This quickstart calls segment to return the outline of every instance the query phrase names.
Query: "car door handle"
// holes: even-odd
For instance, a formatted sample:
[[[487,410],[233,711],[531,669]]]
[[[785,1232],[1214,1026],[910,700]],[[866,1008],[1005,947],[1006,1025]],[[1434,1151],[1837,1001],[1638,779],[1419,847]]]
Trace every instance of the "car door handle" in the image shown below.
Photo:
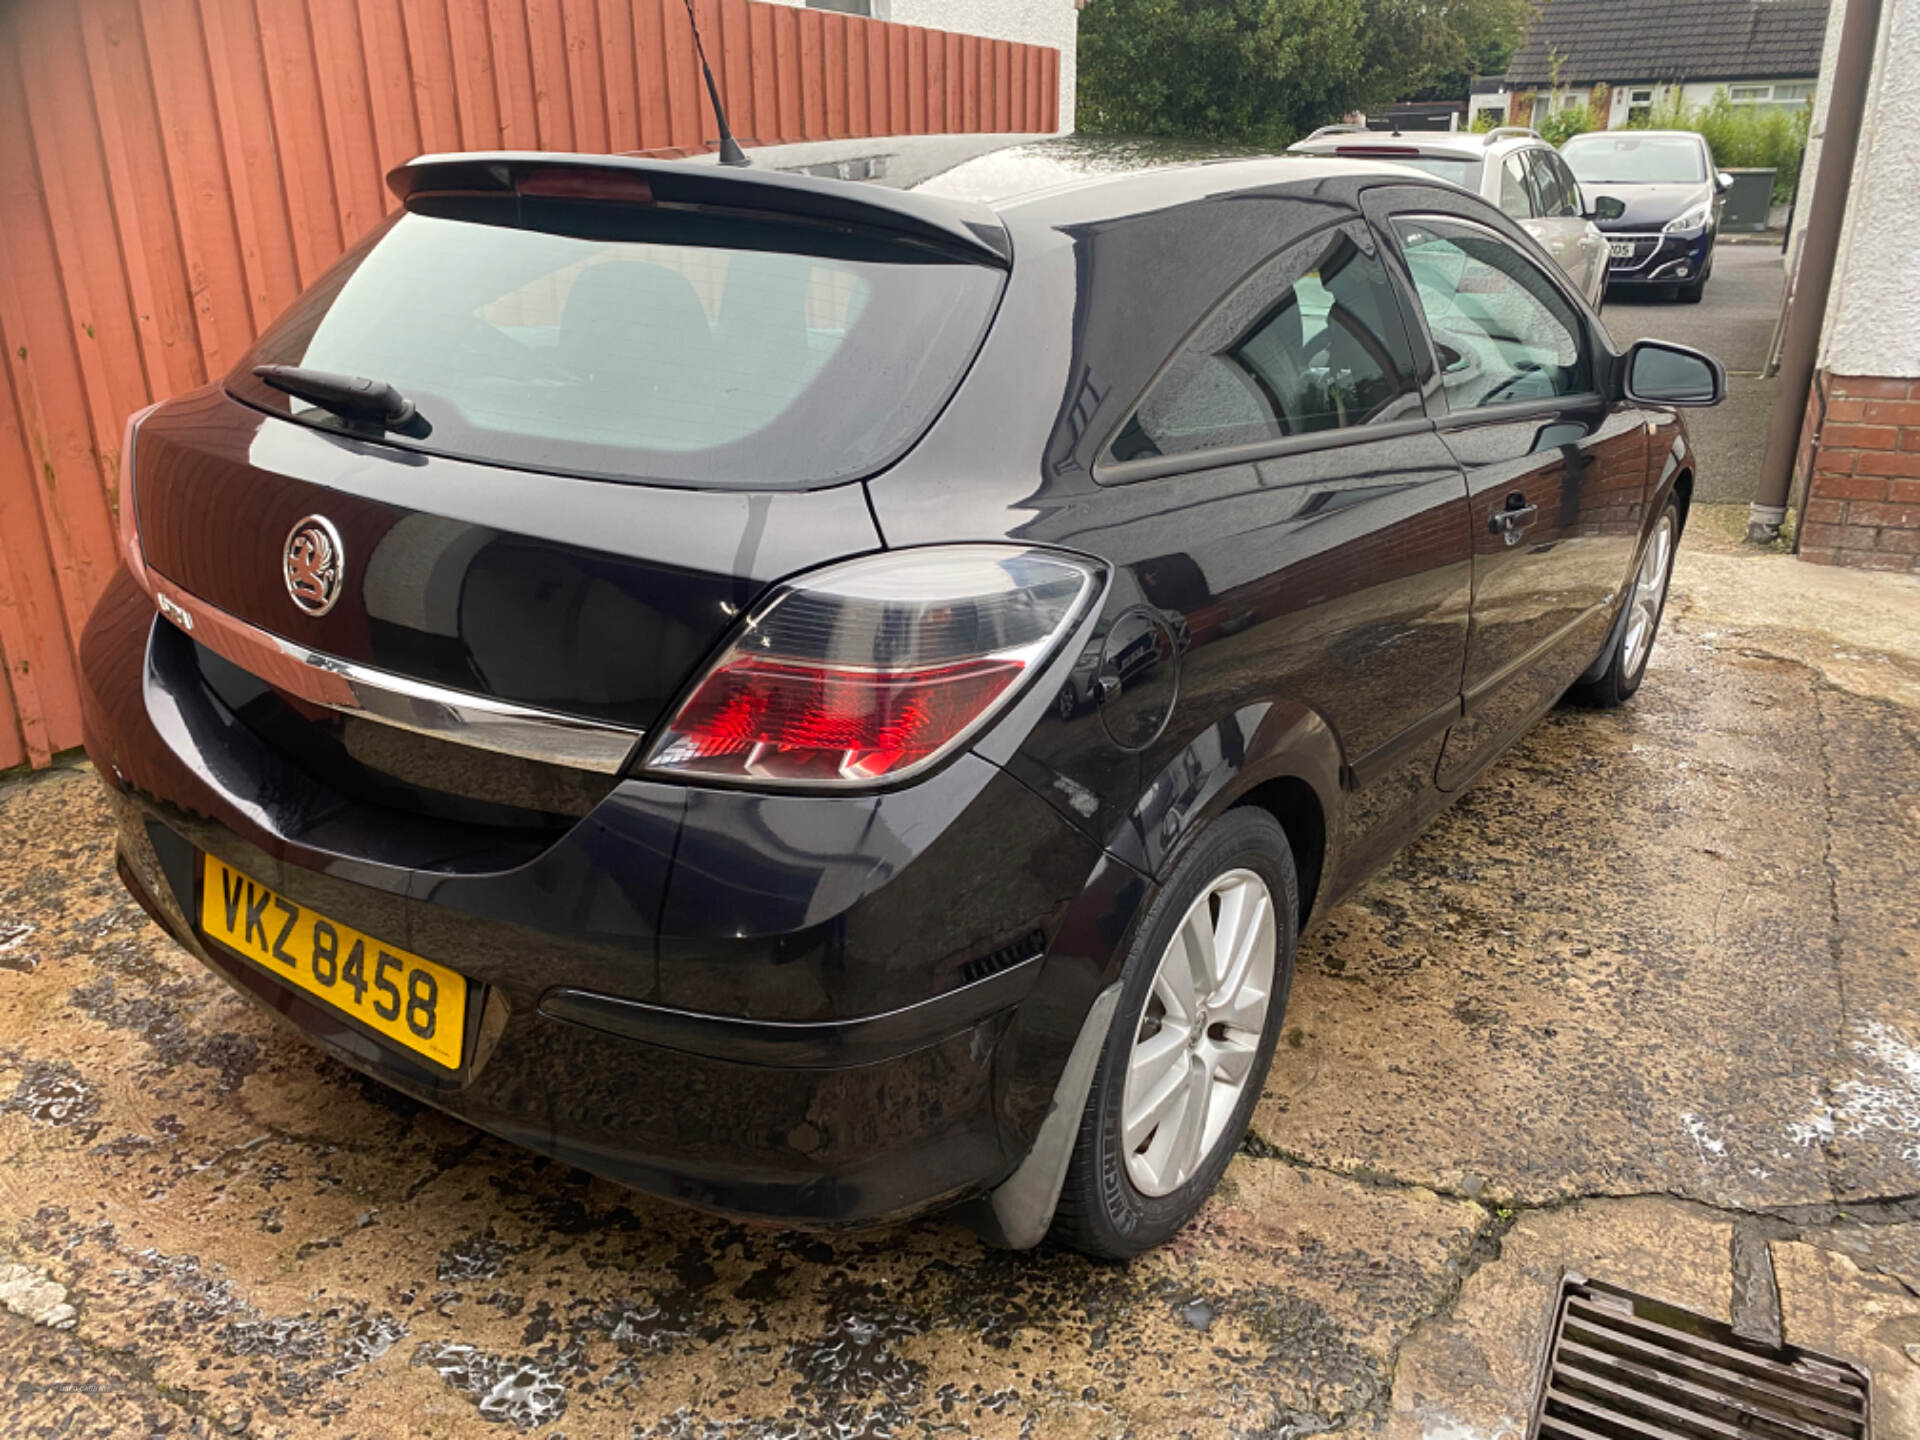
[[[1538,507],[1532,503],[1491,513],[1489,520],[1489,528],[1491,532],[1504,535],[1507,545],[1518,544],[1527,527],[1531,524],[1538,512]]]

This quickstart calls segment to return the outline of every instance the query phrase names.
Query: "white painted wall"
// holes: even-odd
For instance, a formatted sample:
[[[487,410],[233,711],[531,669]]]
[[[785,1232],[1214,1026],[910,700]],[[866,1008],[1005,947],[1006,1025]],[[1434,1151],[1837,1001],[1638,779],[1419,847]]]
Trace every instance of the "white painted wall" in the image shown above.
[[[1800,188],[1803,199],[1811,197],[1823,141],[1845,9],[1845,0],[1837,0],[1830,6],[1807,146],[1803,158]],[[1796,275],[1809,211],[1807,204],[1796,206],[1789,234],[1786,266],[1789,287]]]
[[[1062,132],[1074,129],[1078,6],[1074,0],[871,0],[872,18],[1057,48],[1060,53],[1060,90],[1059,113]],[[804,8],[805,0],[771,0]]]
[[[1623,82],[1614,87],[1607,122],[1609,128],[1624,128],[1628,123],[1634,90],[1652,90],[1652,105],[1657,110],[1669,106],[1677,95],[1688,109],[1697,109],[1709,104],[1718,90],[1729,87],[1729,81],[1676,83],[1652,82],[1637,85]],[[1547,107],[1558,109],[1567,104],[1582,105],[1589,103],[1594,87],[1565,87],[1549,96],[1544,89],[1535,92],[1535,115]],[[1511,94],[1503,93],[1471,95],[1469,117],[1481,110],[1493,110],[1505,121],[1511,114]],[[1732,83],[1780,85],[1805,82],[1806,77],[1781,77]]]
[[[1820,366],[1839,375],[1920,378],[1920,154],[1911,141],[1920,128],[1920,0],[1883,0],[1881,31],[1875,46],[1875,74],[1868,97],[1860,146],[1848,195],[1848,216],[1828,310]]]
[[[1468,126],[1482,111],[1489,112],[1499,121],[1503,122],[1508,118],[1511,93],[1506,91],[1485,92],[1469,95]]]
[[[1779,84],[1804,83],[1807,77],[1780,76],[1769,79],[1744,80],[1739,82],[1716,81],[1673,84],[1664,83],[1633,85],[1624,82],[1615,87],[1608,122],[1610,128],[1621,128],[1627,124],[1632,91],[1650,89],[1654,92],[1654,108],[1661,109],[1670,106],[1677,93],[1682,104],[1689,110],[1702,108],[1711,102],[1718,91],[1732,84]]]

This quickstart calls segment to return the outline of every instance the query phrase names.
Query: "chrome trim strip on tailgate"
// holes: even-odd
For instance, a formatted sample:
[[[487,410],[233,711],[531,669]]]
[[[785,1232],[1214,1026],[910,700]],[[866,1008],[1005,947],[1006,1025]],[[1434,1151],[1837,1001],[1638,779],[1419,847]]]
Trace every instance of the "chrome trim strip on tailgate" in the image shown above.
[[[188,593],[148,568],[147,581],[160,615],[215,653],[280,690],[312,704],[475,749],[606,774],[619,774],[644,736],[644,731],[532,708],[427,683],[329,656],[261,630]]]

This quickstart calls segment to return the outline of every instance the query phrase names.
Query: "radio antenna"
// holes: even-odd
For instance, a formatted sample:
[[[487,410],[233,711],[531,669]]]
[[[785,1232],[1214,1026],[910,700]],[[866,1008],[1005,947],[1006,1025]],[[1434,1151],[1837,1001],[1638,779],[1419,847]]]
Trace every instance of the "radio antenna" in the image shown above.
[[[719,131],[719,147],[718,164],[739,167],[751,166],[751,162],[731,132],[712,72],[706,58],[691,0],[684,0],[706,86]]]

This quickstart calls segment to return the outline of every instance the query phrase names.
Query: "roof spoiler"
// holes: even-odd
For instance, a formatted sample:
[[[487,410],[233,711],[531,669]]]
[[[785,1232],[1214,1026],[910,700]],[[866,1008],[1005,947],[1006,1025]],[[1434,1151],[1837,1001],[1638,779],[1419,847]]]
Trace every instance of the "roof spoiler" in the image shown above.
[[[1303,143],[1333,136],[1374,133],[1364,124],[1345,122],[1319,126],[1303,138]]]
[[[684,161],[601,155],[528,152],[480,152],[422,155],[391,170],[386,178],[389,189],[407,207],[432,199],[502,200],[511,197],[724,212],[744,219],[813,225],[902,242],[949,253],[956,258],[1007,268],[1011,264],[1012,243],[996,214],[984,206],[917,195],[879,186],[760,169],[740,170]]]

